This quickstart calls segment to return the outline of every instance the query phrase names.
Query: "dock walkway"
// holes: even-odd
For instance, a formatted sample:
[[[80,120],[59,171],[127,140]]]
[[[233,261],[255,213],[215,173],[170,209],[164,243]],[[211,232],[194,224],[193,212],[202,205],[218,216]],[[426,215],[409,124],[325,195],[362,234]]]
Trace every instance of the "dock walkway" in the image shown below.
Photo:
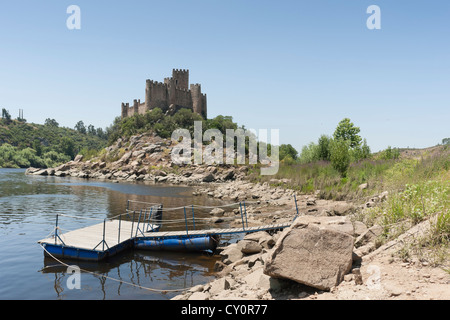
[[[244,203],[244,212],[241,205],[241,213],[242,227],[236,228],[219,228],[191,230],[188,229],[188,220],[186,214],[186,210],[184,207],[184,214],[186,229],[179,231],[159,231],[162,224],[162,205],[154,205],[140,212],[138,221],[135,221],[136,211],[124,213],[132,220],[130,221],[122,219],[122,215],[116,216],[120,219],[106,219],[101,223],[71,231],[64,233],[59,233],[58,220],[58,214],[56,218],[56,224],[54,233],[52,237],[37,241],[44,249],[45,255],[52,255],[57,257],[84,260],[99,261],[116,254],[135,245],[135,243],[146,241],[159,241],[167,239],[177,239],[181,241],[203,237],[213,237],[218,238],[223,235],[229,234],[250,233],[261,231],[281,230],[290,226],[292,222],[266,225],[248,227],[245,207]],[[193,216],[192,221],[195,229],[195,222]],[[246,222],[244,224],[244,214]]]

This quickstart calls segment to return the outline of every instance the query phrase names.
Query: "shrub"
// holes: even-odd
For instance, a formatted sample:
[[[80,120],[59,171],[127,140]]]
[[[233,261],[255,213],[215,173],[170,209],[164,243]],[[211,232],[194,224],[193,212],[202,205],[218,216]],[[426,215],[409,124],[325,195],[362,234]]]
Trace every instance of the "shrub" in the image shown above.
[[[331,144],[331,154],[330,158],[332,166],[340,173],[343,178],[347,175],[347,171],[350,164],[350,154],[349,149],[350,145],[349,141],[340,139],[334,139]]]
[[[318,141],[317,152],[318,161],[319,160],[324,160],[329,161],[331,156],[330,146],[332,139],[326,135],[321,135],[321,136]]]

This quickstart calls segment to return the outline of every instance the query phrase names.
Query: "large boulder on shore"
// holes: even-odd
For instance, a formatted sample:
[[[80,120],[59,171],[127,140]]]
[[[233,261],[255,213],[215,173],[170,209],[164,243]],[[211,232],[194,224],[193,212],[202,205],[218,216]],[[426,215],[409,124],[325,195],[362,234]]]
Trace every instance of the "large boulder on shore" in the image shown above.
[[[264,267],[264,273],[272,277],[289,279],[322,290],[329,290],[340,283],[346,274],[350,271],[352,264],[352,256],[354,241],[353,236],[348,233],[340,231],[335,223],[326,223],[326,216],[319,219],[311,219],[311,217],[298,217],[293,225],[282,233],[275,246]]]

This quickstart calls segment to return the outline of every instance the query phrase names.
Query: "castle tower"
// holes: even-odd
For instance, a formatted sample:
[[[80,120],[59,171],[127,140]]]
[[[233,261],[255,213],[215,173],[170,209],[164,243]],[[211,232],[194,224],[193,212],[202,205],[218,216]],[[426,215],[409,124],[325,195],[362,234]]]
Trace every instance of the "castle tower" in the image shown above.
[[[151,80],[147,79],[146,81],[145,94],[145,109],[146,111],[151,110]]]
[[[176,87],[179,88],[188,90],[189,88],[189,70],[179,69],[181,70],[175,69],[173,69],[172,76],[172,80],[173,78]]]
[[[139,103],[137,99],[134,99],[133,104],[133,110],[134,114],[139,114]]]
[[[129,103],[123,103],[122,101],[121,108],[121,116],[123,120],[124,118],[128,117],[128,115]]]
[[[168,105],[170,106],[172,104],[176,105],[177,103],[176,87],[174,78],[169,78],[165,79],[165,84],[167,85],[168,95]]]
[[[181,69],[173,69],[171,78],[164,78],[164,82],[154,81],[147,79],[145,89],[145,103],[141,105],[140,100],[135,99],[131,108],[128,103],[122,103],[121,112],[122,119],[135,114],[143,114],[147,111],[157,108],[161,108],[165,112],[171,104],[179,108],[189,108],[194,112],[201,115],[206,119],[207,117],[207,103],[206,94],[202,94],[200,84],[189,84],[189,70]]]
[[[193,112],[202,115],[203,107],[203,101],[201,91],[201,85],[199,84],[191,84],[190,86],[190,90],[191,92]]]
[[[202,94],[202,110],[201,115],[205,118],[203,119],[207,119],[207,98],[206,94]]]

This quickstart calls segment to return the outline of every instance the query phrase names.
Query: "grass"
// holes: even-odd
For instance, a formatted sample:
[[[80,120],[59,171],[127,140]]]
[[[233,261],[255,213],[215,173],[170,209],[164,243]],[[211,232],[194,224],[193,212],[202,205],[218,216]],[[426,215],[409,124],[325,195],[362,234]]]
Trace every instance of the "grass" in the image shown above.
[[[383,190],[386,171],[393,166],[395,160],[371,160],[367,159],[356,163],[352,163],[349,168],[346,177],[342,178],[340,173],[333,168],[330,162],[325,161],[321,161],[305,164],[289,164],[281,163],[278,173],[273,176],[260,176],[255,169],[251,175],[251,179],[255,182],[268,182],[273,185],[277,184],[274,180],[288,179],[288,183],[282,185],[304,193],[311,193],[318,192],[320,198],[338,200],[352,200],[367,197],[377,192],[382,192]],[[368,188],[363,189],[359,186],[367,182]]]
[[[377,224],[383,227],[384,231],[378,242],[378,246],[393,239],[413,226],[426,220],[430,221],[431,229],[412,244],[405,245],[399,253],[402,258],[406,259],[414,254],[436,265],[449,265],[450,225],[450,149],[446,146],[439,146],[430,149],[408,154],[404,151],[398,159],[384,159],[376,156],[351,164],[345,178],[341,178],[340,173],[333,169],[329,162],[322,161],[306,164],[287,164],[281,163],[278,173],[274,176],[258,176],[258,170],[254,170],[249,177],[255,182],[268,182],[273,185],[277,185],[297,190],[303,193],[316,193],[321,199],[348,200],[358,203],[363,203],[375,195],[388,190],[387,200],[372,208],[368,208],[357,213],[357,219],[369,226]],[[288,183],[278,183],[282,179],[287,179]],[[364,189],[361,184],[367,184]]]

